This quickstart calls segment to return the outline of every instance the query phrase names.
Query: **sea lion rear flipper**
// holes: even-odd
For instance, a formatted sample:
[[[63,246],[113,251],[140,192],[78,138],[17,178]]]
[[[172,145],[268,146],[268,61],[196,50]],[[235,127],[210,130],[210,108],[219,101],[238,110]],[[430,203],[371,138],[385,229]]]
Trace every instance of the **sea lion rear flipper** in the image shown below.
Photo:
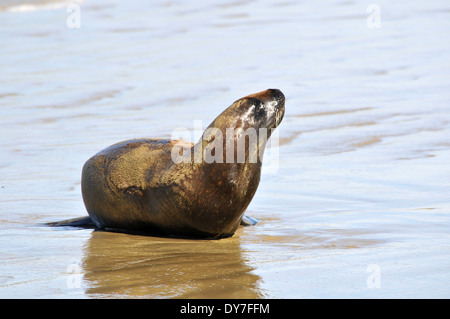
[[[71,227],[90,228],[95,228],[96,226],[90,217],[91,216],[87,216],[83,217],[80,217],[61,221],[57,222],[52,222],[45,224],[49,226],[59,227],[63,227],[67,226]]]
[[[246,215],[242,216],[241,225],[246,226],[250,226],[254,225],[259,222],[259,220],[255,218],[250,217]]]

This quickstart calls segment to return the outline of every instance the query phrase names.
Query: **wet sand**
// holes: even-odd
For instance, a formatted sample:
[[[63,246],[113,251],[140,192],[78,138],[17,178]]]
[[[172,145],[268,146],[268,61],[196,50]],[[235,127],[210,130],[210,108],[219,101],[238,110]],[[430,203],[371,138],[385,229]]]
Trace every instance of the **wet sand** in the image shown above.
[[[86,1],[81,4],[81,28],[68,28],[66,6],[57,1],[25,10],[0,1],[0,32],[3,43],[0,54],[0,298],[450,298],[450,90],[450,45],[448,39],[450,8],[446,1],[414,1],[403,4],[381,1],[381,28],[368,28],[366,5],[328,0],[319,3],[198,1],[188,4],[161,1],[151,5],[142,0],[131,3],[116,1]],[[86,215],[81,196],[80,179],[82,164],[97,151],[121,140],[146,137],[170,138],[175,127],[193,130],[200,119],[205,127],[237,98],[272,87],[281,89],[287,97],[285,117],[279,129],[278,162],[266,163],[259,188],[246,213],[261,220],[255,227],[240,228],[234,237],[214,241],[165,238],[76,229],[45,227],[43,223]]]

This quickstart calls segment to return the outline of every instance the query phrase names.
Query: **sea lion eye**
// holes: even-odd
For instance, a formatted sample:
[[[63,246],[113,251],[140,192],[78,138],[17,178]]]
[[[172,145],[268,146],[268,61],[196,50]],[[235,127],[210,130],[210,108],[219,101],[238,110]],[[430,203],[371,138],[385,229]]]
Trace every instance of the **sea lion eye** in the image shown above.
[[[254,104],[255,108],[255,118],[261,118],[265,116],[266,115],[266,111],[264,105],[264,104],[259,101]]]

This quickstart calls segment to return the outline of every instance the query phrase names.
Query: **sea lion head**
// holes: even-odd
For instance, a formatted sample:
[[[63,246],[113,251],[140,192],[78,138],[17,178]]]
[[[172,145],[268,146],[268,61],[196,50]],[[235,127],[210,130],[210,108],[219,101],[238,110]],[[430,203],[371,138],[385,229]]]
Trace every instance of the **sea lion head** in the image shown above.
[[[246,96],[236,101],[231,107],[235,108],[236,111],[241,113],[242,128],[245,129],[251,127],[256,128],[254,129],[261,128],[274,129],[280,124],[284,116],[285,108],[285,96],[279,89],[269,89],[264,91]]]
[[[260,129],[260,128],[273,129],[279,125],[284,115],[285,109],[285,98],[283,93],[277,89],[269,89],[264,91],[246,96],[237,100],[217,117],[209,127],[220,128],[218,129],[231,128],[237,129],[241,127],[244,131],[249,128]]]
[[[236,101],[218,116],[209,126],[205,131],[202,137],[203,149],[213,148],[218,147],[223,148],[223,161],[229,163],[230,159],[234,158],[240,163],[239,155],[228,154],[230,153],[228,145],[235,144],[234,150],[239,150],[239,145],[246,144],[245,151],[245,158],[254,160],[250,160],[251,163],[259,162],[262,157],[266,144],[274,129],[279,125],[283,118],[285,110],[285,98],[283,93],[277,89],[269,89],[264,91],[246,96]],[[222,161],[220,155],[215,158]],[[216,139],[219,134],[221,139]],[[243,152],[240,153],[244,156]]]

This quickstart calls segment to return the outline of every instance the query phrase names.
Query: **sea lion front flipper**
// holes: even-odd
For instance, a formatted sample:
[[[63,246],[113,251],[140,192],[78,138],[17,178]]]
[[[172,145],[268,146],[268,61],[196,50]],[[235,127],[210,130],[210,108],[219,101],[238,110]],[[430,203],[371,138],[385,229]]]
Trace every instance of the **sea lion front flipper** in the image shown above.
[[[241,223],[239,223],[243,226],[250,226],[254,225],[259,222],[259,220],[255,218],[250,217],[246,215],[245,214],[242,218]]]

